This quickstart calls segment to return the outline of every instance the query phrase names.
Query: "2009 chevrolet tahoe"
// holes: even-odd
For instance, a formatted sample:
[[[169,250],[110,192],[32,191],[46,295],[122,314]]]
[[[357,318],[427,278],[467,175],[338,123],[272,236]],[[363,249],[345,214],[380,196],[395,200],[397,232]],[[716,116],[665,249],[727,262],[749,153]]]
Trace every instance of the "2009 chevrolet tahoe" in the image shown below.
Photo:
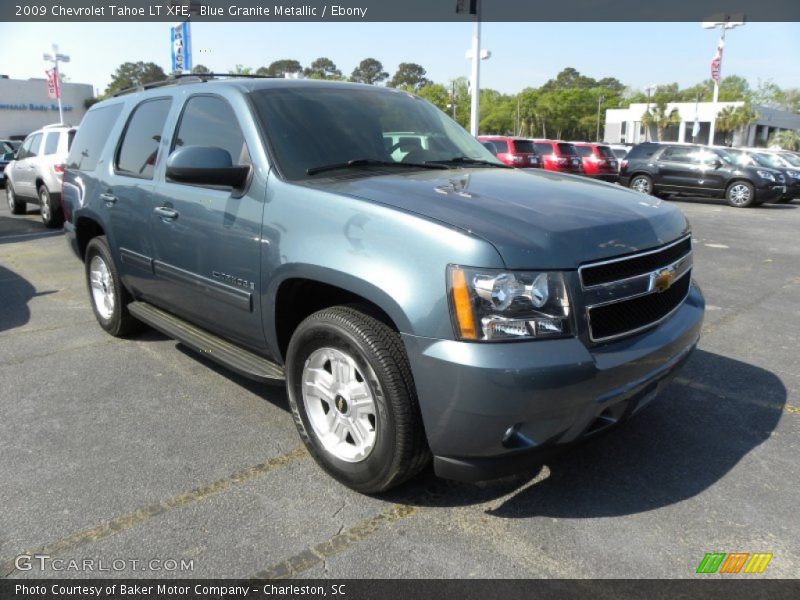
[[[547,452],[591,435],[630,416],[647,403],[696,347],[705,303],[693,280],[690,226],[680,210],[654,197],[566,174],[510,170],[446,115],[422,99],[399,90],[326,81],[189,77],[109,99],[92,106],[80,127],[67,162],[63,193],[67,236],[84,264],[90,300],[100,326],[114,336],[129,335],[142,321],[244,375],[267,382],[285,382],[295,423],[311,454],[326,471],[346,485],[363,492],[383,491],[413,476],[431,460],[439,476],[471,480],[490,478],[527,468]]]

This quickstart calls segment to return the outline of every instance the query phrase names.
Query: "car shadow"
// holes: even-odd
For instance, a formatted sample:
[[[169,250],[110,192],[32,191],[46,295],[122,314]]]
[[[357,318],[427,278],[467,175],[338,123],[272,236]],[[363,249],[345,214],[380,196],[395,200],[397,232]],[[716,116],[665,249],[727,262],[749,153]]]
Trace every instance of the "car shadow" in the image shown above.
[[[700,203],[705,204],[722,206],[732,208],[724,198],[705,197],[685,196],[669,196],[668,202]],[[794,205],[794,200],[787,203],[766,203],[751,207],[756,209],[779,210],[793,210],[798,208],[798,205]]]
[[[9,243],[15,243],[37,239],[44,237],[50,237],[62,234],[64,230],[50,229],[46,228],[42,222],[38,220],[25,219],[24,216],[12,217],[0,215],[0,244]]]
[[[562,518],[588,518],[634,514],[677,503],[701,493],[719,481],[751,451],[770,437],[782,414],[787,392],[781,380],[770,371],[730,358],[698,350],[675,379],[654,402],[627,423],[547,461],[546,465],[512,478],[478,484],[437,482],[429,469],[422,480],[381,496],[388,500],[422,505],[453,506],[476,504],[505,498],[499,506],[486,511],[487,515],[503,518],[525,518],[539,516]],[[441,489],[431,497],[421,493],[427,486]]]
[[[35,287],[27,280],[4,266],[0,265],[0,332],[20,327],[28,323],[30,319],[30,311],[28,304],[32,298],[55,293],[55,290],[37,292]]]

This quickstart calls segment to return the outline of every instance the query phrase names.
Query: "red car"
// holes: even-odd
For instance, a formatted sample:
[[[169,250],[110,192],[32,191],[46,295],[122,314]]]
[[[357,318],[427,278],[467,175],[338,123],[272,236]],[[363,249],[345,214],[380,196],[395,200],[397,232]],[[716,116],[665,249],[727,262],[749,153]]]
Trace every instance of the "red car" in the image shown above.
[[[478,136],[477,138],[481,143],[491,142],[495,146],[497,158],[505,164],[513,167],[524,168],[539,168],[541,165],[539,157],[536,153],[532,141],[527,139],[509,136]]]
[[[586,176],[610,182],[616,182],[618,179],[618,161],[615,155],[609,146],[603,144],[587,142],[574,142],[572,143],[581,159],[584,172]]]
[[[574,146],[570,143],[559,141],[536,139],[534,143],[535,150],[539,155],[542,162],[542,167],[547,170],[576,174],[584,174],[582,162]]]

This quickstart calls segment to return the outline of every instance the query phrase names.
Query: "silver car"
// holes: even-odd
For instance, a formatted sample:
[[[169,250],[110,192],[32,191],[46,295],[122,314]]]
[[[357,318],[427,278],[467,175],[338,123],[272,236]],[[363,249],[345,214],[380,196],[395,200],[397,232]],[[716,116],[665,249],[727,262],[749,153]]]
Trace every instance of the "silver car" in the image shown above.
[[[55,228],[63,225],[63,212],[61,206],[61,195],[64,164],[77,128],[63,125],[51,125],[35,131],[28,136],[18,150],[15,159],[5,168],[7,201],[12,214],[25,214],[27,202],[40,205],[42,221],[48,227]]]

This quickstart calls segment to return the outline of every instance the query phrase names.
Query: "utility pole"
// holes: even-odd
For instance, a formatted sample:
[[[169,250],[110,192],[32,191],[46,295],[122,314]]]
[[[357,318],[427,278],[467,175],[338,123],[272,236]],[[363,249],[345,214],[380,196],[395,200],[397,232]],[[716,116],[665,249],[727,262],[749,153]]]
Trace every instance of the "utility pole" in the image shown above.
[[[605,98],[604,96],[600,95],[598,98],[597,122],[596,142],[600,142],[600,127],[601,109],[601,105]]]
[[[487,50],[481,50],[480,38],[481,34],[480,11],[480,0],[457,0],[456,13],[461,14],[470,14],[473,18],[473,32],[471,48],[466,53],[466,57],[472,61],[471,68],[470,84],[471,100],[470,131],[473,136],[477,136],[479,123],[480,67],[480,61],[491,57],[491,53]]]
[[[647,106],[645,114],[650,115],[651,95],[652,90],[658,86],[656,84],[652,84],[646,88],[647,96]],[[645,126],[645,142],[649,141],[650,122]]]
[[[59,53],[57,44],[52,44],[51,48],[52,52],[47,52],[43,54],[43,59],[54,64],[53,77],[54,77],[59,113],[59,123],[64,124],[63,113],[59,76],[59,62],[69,62],[70,58],[68,55]]]

